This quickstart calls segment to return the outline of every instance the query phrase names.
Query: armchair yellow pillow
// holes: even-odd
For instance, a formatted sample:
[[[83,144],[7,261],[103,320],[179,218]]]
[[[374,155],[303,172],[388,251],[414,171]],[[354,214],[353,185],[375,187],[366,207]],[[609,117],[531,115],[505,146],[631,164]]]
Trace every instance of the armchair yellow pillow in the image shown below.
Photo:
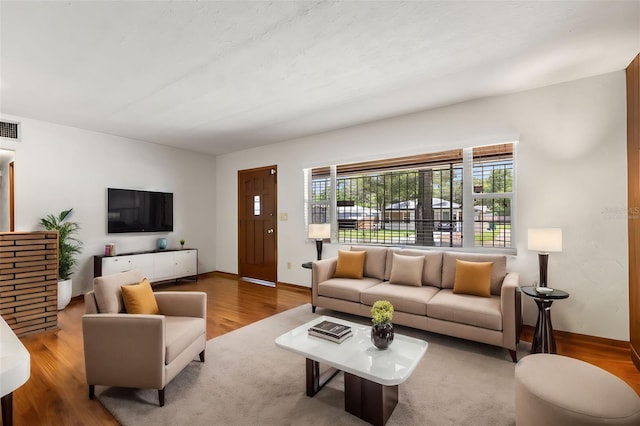
[[[363,279],[364,266],[366,251],[348,251],[338,250],[338,258],[336,268],[334,275],[335,278],[344,278]]]
[[[453,293],[460,294],[466,294],[484,297],[490,297],[492,268],[494,262],[472,262],[456,259],[455,278],[453,288]]]
[[[127,314],[159,314],[159,309],[151,286],[148,280],[145,278],[140,284],[126,285],[121,287],[122,295]]]

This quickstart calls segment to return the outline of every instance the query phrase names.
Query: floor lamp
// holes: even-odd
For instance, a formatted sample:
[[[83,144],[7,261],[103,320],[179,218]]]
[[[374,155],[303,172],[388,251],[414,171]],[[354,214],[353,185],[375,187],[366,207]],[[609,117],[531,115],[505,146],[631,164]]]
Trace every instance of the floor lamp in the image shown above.
[[[309,224],[308,229],[308,238],[316,240],[317,256],[317,260],[321,260],[322,248],[324,239],[329,239],[331,235],[331,225],[327,223],[323,224]]]
[[[547,268],[549,252],[562,252],[562,232],[561,228],[536,228],[528,230],[528,249],[531,250],[538,251],[539,263],[540,287],[547,287]]]

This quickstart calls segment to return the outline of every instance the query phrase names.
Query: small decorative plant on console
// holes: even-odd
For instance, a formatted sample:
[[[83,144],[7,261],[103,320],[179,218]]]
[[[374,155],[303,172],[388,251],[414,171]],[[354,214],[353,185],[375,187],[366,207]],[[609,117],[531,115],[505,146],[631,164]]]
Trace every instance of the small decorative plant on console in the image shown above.
[[[394,331],[392,322],[394,310],[393,306],[389,301],[383,300],[379,300],[374,303],[371,310],[373,326],[371,330],[371,341],[378,349],[386,349],[392,343],[394,336]]]
[[[180,239],[180,241],[179,241],[182,249],[183,247],[184,249],[185,239]]]

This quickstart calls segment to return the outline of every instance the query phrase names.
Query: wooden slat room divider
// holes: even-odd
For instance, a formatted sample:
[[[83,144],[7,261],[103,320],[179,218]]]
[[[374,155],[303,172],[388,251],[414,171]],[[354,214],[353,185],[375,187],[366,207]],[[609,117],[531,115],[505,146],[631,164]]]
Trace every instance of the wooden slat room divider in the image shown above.
[[[0,314],[7,323],[18,336],[57,328],[57,292],[58,270],[58,236],[56,232],[43,232],[34,232],[0,233]]]

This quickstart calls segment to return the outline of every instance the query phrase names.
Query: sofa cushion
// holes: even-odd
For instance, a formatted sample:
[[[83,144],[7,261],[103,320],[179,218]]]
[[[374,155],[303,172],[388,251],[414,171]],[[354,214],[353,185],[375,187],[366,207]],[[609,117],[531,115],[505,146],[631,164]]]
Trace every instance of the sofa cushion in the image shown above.
[[[127,314],[149,314],[154,315],[159,314],[158,306],[151,286],[148,280],[146,278],[139,284],[126,285],[121,287],[122,295]]]
[[[356,280],[348,278],[333,278],[325,281],[318,284],[318,295],[333,298],[345,300],[359,303],[361,291],[381,283],[381,280],[373,278],[365,277],[360,280]]]
[[[387,300],[392,303],[396,312],[402,312],[419,315],[426,315],[427,309],[427,302],[441,289],[430,286],[419,286],[421,287],[395,285],[388,282],[385,282],[363,290],[360,296],[360,302],[365,305],[371,306],[378,300]]]
[[[385,272],[384,279],[385,281],[389,281],[393,260],[393,253],[401,253],[403,249],[399,248],[393,248],[393,247],[387,249],[386,263],[385,268]]]
[[[456,266],[455,279],[453,288],[453,292],[457,294],[466,294],[484,297],[490,297],[491,277],[493,262],[467,262],[456,258]]]
[[[340,278],[363,279],[364,265],[366,253],[365,251],[348,251],[338,250],[338,258],[336,268],[334,275],[335,278]]]
[[[422,284],[440,287],[442,286],[442,260],[443,252],[441,251],[422,250],[412,249],[402,249],[399,253],[405,256],[419,256],[424,257],[424,265],[422,279]]]
[[[206,332],[206,324],[204,319],[192,317],[170,316],[165,316],[165,343],[166,347],[165,360],[165,365],[169,364],[200,336]]]
[[[404,256],[397,253],[392,253],[393,258],[390,276],[390,283],[395,284],[415,286],[422,286],[422,281],[424,257],[420,256]]]
[[[490,297],[481,297],[463,294],[454,294],[451,289],[442,289],[433,297],[427,303],[427,311],[426,313],[428,317],[500,331],[502,330],[502,319],[500,297],[494,295]]]
[[[366,277],[376,278],[381,280],[385,279],[385,269],[387,254],[387,247],[356,246],[352,246],[351,251],[365,251],[366,253],[364,265],[364,271],[363,275]]]
[[[455,279],[456,259],[474,262],[493,262],[491,282],[491,295],[500,295],[502,283],[506,274],[506,255],[473,254],[469,253],[444,252],[443,256],[442,277],[442,288],[452,289]]]
[[[94,293],[97,305],[100,313],[120,313],[125,311],[124,303],[122,297],[121,286],[140,283],[144,277],[141,271],[135,270],[104,276],[94,278]]]

